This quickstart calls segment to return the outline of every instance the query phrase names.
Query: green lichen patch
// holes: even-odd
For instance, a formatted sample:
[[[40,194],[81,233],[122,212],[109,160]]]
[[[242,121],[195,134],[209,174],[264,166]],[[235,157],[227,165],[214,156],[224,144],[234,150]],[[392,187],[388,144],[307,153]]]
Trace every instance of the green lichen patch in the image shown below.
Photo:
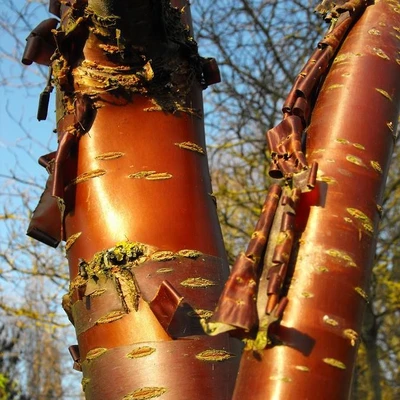
[[[96,348],[91,350],[87,353],[85,361],[90,362],[100,357],[108,351],[108,349],[106,348]]]
[[[235,357],[235,355],[224,350],[214,349],[210,349],[199,353],[195,355],[196,359],[207,362],[223,362]]]
[[[325,363],[339,369],[345,370],[346,368],[345,364],[342,362],[336,359],[332,358],[324,358],[323,361]]]
[[[90,382],[90,378],[83,378],[81,381],[82,389],[84,393],[87,387]]]
[[[311,293],[306,291],[302,291],[304,292],[301,292],[300,296],[303,298],[307,299],[315,297],[313,296],[315,295]]]
[[[123,400],[148,400],[160,397],[168,391],[167,388],[163,387],[144,387],[138,389],[131,393],[126,395],[121,399]]]
[[[139,265],[149,259],[150,254],[154,253],[154,249],[141,243],[125,241],[117,243],[115,247],[95,253],[91,261],[81,260],[78,266],[79,272],[76,278],[71,282],[70,289],[70,293],[77,289],[84,289],[91,282],[95,284],[103,279],[112,281],[115,289],[121,300],[121,305],[124,311],[119,311],[114,314],[107,314],[95,323],[107,323],[123,317],[127,313],[138,308],[140,293],[132,268]],[[99,289],[102,289],[101,284]]]
[[[156,352],[156,348],[151,347],[147,346],[142,346],[134,349],[125,356],[128,358],[133,359],[147,357]]]
[[[217,285],[214,281],[200,277],[195,277],[193,278],[189,278],[181,282],[180,284],[185,287],[192,288],[206,288]]]
[[[133,266],[138,265],[148,258],[153,251],[149,246],[138,242],[126,242],[118,242],[115,247],[96,253],[92,259],[87,263],[84,259],[80,263],[80,270],[89,277],[93,277],[111,274],[119,269],[129,269]]]

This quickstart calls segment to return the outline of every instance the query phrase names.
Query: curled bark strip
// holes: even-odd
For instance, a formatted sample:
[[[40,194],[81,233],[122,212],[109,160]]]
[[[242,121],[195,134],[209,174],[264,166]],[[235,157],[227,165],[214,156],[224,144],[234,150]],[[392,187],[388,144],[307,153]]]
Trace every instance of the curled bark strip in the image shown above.
[[[363,11],[367,4],[367,0],[323,0],[315,9],[315,11],[322,15],[325,20],[329,21],[333,18],[338,18],[342,13],[348,12],[351,14],[355,14],[359,13]]]
[[[261,274],[258,292],[258,315],[260,322],[260,332],[262,337],[266,334],[269,324],[275,321],[281,316],[286,305],[287,301],[283,301],[281,305],[282,288],[285,281],[287,269],[292,250],[294,238],[294,225],[296,214],[296,210],[299,204],[301,189],[291,189],[286,186],[276,211],[274,221],[271,230],[270,237],[263,262],[263,270]],[[263,342],[266,346],[268,339],[264,338],[257,343],[258,348]],[[274,318],[265,318],[266,314]]]
[[[167,331],[170,324],[178,308],[182,302],[183,298],[168,281],[163,281],[154,299],[150,303],[150,307],[153,312],[164,329]]]
[[[204,89],[211,85],[218,83],[221,81],[221,77],[218,65],[215,59],[213,58],[203,58],[202,67],[204,80],[205,84],[203,86]]]
[[[80,356],[79,347],[78,345],[71,345],[73,346],[69,346],[68,350],[74,362],[73,365],[73,369],[80,372],[82,371]]]
[[[335,3],[329,1],[325,1],[317,7],[317,11],[324,15],[327,20],[331,20],[334,15],[335,19],[326,35],[319,43],[317,48],[299,74],[282,108],[284,115],[283,121],[274,128],[267,132],[267,139],[271,154],[272,161],[269,174],[273,178],[279,179],[283,177],[290,180],[294,174],[300,172],[308,167],[301,145],[302,133],[309,123],[311,111],[313,107],[314,99],[318,93],[321,80],[326,73],[333,58],[350,28],[359,17],[367,5],[364,0],[351,0],[347,2],[340,1]]]
[[[93,124],[96,114],[96,108],[94,107],[92,99],[88,96],[80,93],[76,93],[74,101],[74,112],[76,121],[75,124],[77,128],[83,133],[88,132]]]
[[[277,207],[282,189],[277,185],[272,185],[267,195],[261,215],[255,229],[255,235],[253,235],[246,251],[239,256],[234,265],[228,280],[226,283],[215,312],[211,319],[207,322],[203,321],[203,326],[208,334],[212,335],[216,335],[222,332],[238,329],[241,329],[247,332],[257,325],[258,320],[256,302],[257,284],[259,277],[259,265],[265,251],[265,247],[274,218],[275,211]]]
[[[257,323],[257,313],[255,304],[257,285],[257,263],[242,253],[236,261],[229,279],[225,286],[221,297],[219,303],[213,316],[209,322],[204,324],[206,332],[211,335],[216,335],[223,332],[239,328],[248,331]]]
[[[60,135],[59,143],[58,148],[55,159],[54,172],[54,178],[53,189],[52,196],[62,199],[64,198],[64,177],[65,167],[71,150],[78,140],[78,137],[72,133],[66,131]]]
[[[305,98],[301,97],[297,97],[297,98],[293,106],[292,111],[293,115],[295,115],[301,118],[303,124],[306,125],[308,120],[310,116],[311,110],[310,104],[307,102]]]
[[[50,65],[51,61],[50,60],[56,48],[56,45],[53,37],[52,30],[56,28],[59,22],[56,18],[51,18],[41,22],[30,34],[27,38],[27,42],[22,59],[22,64],[29,65],[35,62],[42,65]]]
[[[61,5],[60,0],[50,0],[49,3],[49,12],[54,15],[58,17],[62,16],[61,15],[60,11],[61,9]]]
[[[39,241],[52,247],[57,247],[61,239],[61,214],[56,200],[52,195],[52,191],[54,183],[54,166],[55,152],[42,156],[39,160],[39,164],[46,168],[46,169],[49,174],[44,192],[41,196],[38,204],[32,215],[30,223],[27,230],[27,235]]]
[[[291,177],[295,172],[299,172],[307,168],[307,163],[302,149],[301,140],[302,133],[304,128],[300,117],[292,115],[284,119],[279,125],[267,132],[267,139],[271,154],[273,166],[270,171],[270,176],[277,179],[284,177]]]
[[[61,240],[61,214],[56,200],[51,194],[53,183],[53,175],[50,175],[47,181],[45,190],[40,198],[39,203],[34,211],[29,225],[27,231],[27,235],[49,246],[56,248]]]
[[[326,48],[316,50],[313,56],[312,62],[305,67],[310,71],[303,77],[300,73],[295,89],[298,95],[299,96],[303,96],[309,104],[311,101],[310,97],[315,90],[319,83],[321,77],[327,70],[330,60],[332,59],[333,53],[332,49],[329,47],[324,47]]]

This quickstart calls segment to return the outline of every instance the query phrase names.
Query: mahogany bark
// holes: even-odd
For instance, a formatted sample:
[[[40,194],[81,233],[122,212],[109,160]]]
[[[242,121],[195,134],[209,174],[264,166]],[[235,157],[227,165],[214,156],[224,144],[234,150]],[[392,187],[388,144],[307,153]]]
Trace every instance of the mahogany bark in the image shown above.
[[[204,139],[201,88],[217,80],[214,61],[199,57],[191,35],[189,7],[184,0],[132,1],[95,0],[51,1],[50,11],[61,17],[61,25],[56,31],[54,18],[43,22],[31,34],[23,61],[28,64],[33,61],[52,66],[52,78],[58,89],[57,123],[59,149],[40,160],[50,174],[47,186],[33,218],[28,234],[54,246],[64,238],[71,272],[71,286],[62,303],[77,331],[78,346],[70,348],[77,369],[83,369],[83,386],[87,399],[252,399],[344,399],[348,397],[374,251],[384,185],[397,127],[400,99],[399,0],[382,0],[372,3],[357,0],[320,3],[320,9],[336,22],[300,75],[284,106],[284,121],[268,134],[273,161],[271,176],[284,180],[270,188],[260,220],[246,252],[240,255],[221,296],[228,269],[210,185]],[[246,345],[236,380],[239,345],[227,333],[243,338]],[[41,98],[40,120],[51,88],[49,83]],[[328,68],[329,72],[324,80],[322,72]]]
[[[351,30],[335,58],[319,93],[306,134],[306,158],[308,165],[316,161],[319,166],[316,188],[308,193],[302,193],[297,207],[294,228],[295,239],[286,277],[279,297],[287,296],[287,305],[280,322],[271,324],[269,331],[269,343],[263,350],[254,346],[243,352],[239,373],[233,398],[237,400],[250,399],[348,399],[363,314],[368,297],[367,290],[373,262],[383,193],[398,123],[400,100],[400,2],[392,0],[381,0],[369,4],[359,20]]]
[[[33,217],[29,234],[53,246],[64,238],[71,277],[70,291],[63,299],[63,305],[76,330],[78,345],[70,349],[76,368],[83,371],[82,385],[87,399],[150,399],[158,397],[165,399],[231,399],[238,366],[240,345],[226,334],[215,338],[204,335],[199,318],[210,318],[228,274],[228,267],[211,186],[206,153],[201,89],[218,80],[218,71],[213,60],[200,57],[192,37],[189,4],[185,1],[150,1],[76,0],[71,2],[51,1],[50,10],[61,18],[60,28],[54,30],[53,19],[45,33],[35,30],[29,39],[24,61],[51,64],[53,81],[57,88],[57,127],[59,143],[58,151],[41,159],[50,174],[47,188]],[[46,53],[51,59],[43,63]],[[47,49],[53,44],[53,53]]]

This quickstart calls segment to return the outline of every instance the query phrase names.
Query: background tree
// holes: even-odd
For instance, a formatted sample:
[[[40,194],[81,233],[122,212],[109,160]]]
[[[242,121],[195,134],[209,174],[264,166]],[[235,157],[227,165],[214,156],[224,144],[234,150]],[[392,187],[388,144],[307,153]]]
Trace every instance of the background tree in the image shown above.
[[[0,399],[5,400],[9,399],[12,400],[23,400],[28,398],[21,392],[20,384],[16,379],[17,374],[16,371],[19,358],[18,343],[21,331],[18,327],[13,327],[9,328],[4,325],[0,326]]]

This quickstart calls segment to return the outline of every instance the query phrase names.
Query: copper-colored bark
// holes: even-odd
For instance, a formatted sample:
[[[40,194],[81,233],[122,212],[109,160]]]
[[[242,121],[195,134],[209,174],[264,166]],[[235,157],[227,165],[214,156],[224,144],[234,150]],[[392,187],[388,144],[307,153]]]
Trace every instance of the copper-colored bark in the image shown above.
[[[400,104],[399,19],[399,2],[382,0],[369,6],[349,34],[335,59],[318,97],[307,133],[306,156],[308,163],[315,161],[319,164],[316,192],[317,196],[303,195],[297,212],[308,216],[305,226],[296,223],[297,240],[289,268],[292,276],[286,281],[288,304],[279,325],[274,325],[270,331],[271,344],[264,351],[244,351],[233,399],[344,399],[348,397],[363,312],[368,297],[366,293],[373,260],[383,190],[393,145],[393,136],[396,131]]]
[[[191,25],[189,6],[186,1],[116,1],[91,0],[68,3],[52,1],[50,9],[61,16],[61,25],[54,33],[56,49],[52,57],[53,79],[57,87],[57,126],[59,141],[58,150],[50,159],[48,188],[34,215],[30,235],[54,245],[61,239],[66,240],[66,252],[70,268],[71,284],[69,293],[63,297],[63,305],[76,330],[79,347],[71,347],[75,368],[83,371],[83,386],[87,399],[147,399],[158,397],[165,399],[230,399],[238,366],[240,346],[226,334],[214,338],[204,335],[199,318],[210,318],[228,274],[228,267],[213,198],[206,155],[201,89],[219,80],[218,69],[214,60],[201,58],[197,53],[197,47],[186,24]],[[36,218],[47,211],[47,219]],[[56,232],[62,220],[62,232]],[[60,212],[54,217],[57,204]]]
[[[196,45],[181,20],[191,26],[189,8],[184,0],[171,1],[173,8],[167,0],[119,2],[100,0],[51,1],[50,10],[61,18],[61,26],[54,32],[54,19],[39,25],[29,38],[23,62],[48,64],[58,90],[57,108],[58,150],[42,159],[50,175],[45,192],[34,215],[29,234],[53,246],[64,238],[71,276],[70,290],[62,303],[77,332],[78,345],[71,348],[75,368],[83,371],[83,386],[87,399],[232,399],[345,399],[348,394],[374,249],[381,199],[399,114],[400,92],[399,65],[399,3],[395,0],[382,0],[368,7],[353,29],[352,25],[367,5],[363,0],[323,2],[319,9],[336,22],[299,76],[284,105],[284,121],[267,134],[273,160],[271,177],[285,177],[286,187],[272,187],[248,250],[238,260],[223,292],[228,270],[210,186],[203,130],[201,89],[220,79],[215,61],[198,57]],[[246,345],[234,391],[239,350],[236,342],[227,335],[228,329],[245,338]],[[331,60],[350,28],[350,33],[330,67]],[[212,333],[216,337],[205,337],[202,326]],[[305,127],[309,124],[306,143],[302,142]],[[330,70],[320,91],[320,85],[329,66]],[[215,316],[210,319],[220,296]]]

